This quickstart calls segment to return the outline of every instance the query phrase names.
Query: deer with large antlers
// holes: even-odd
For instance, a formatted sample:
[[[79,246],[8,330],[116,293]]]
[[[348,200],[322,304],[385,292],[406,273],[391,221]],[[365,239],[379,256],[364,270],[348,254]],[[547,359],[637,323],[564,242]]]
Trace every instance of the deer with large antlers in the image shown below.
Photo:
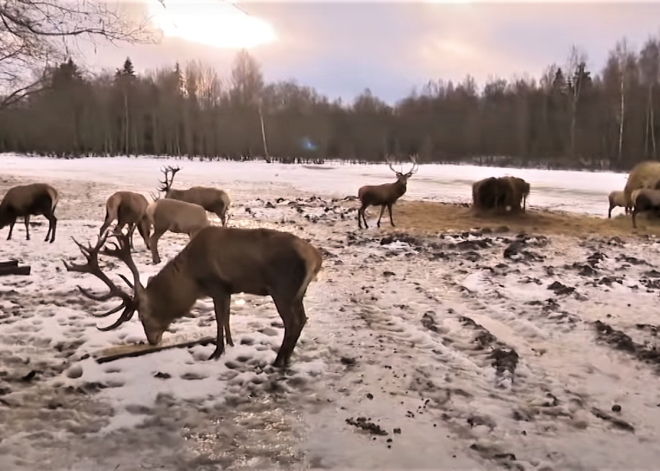
[[[407,189],[407,180],[418,171],[417,155],[413,155],[410,158],[414,166],[406,173],[402,171],[397,171],[393,168],[391,159],[386,156],[386,160],[390,168],[395,174],[397,178],[396,182],[377,185],[369,185],[363,186],[358,190],[358,195],[361,205],[358,211],[358,223],[360,230],[362,227],[362,220],[366,229],[368,227],[365,215],[365,210],[370,206],[381,206],[381,211],[376,225],[380,228],[380,222],[385,209],[387,206],[391,225],[395,226],[392,216],[392,206],[400,197],[404,195]]]
[[[175,174],[181,170],[179,167],[175,167],[168,166],[162,170],[165,176],[164,181],[159,181],[160,185],[158,190],[165,193],[165,198],[177,200],[199,205],[209,212],[216,214],[220,219],[223,226],[226,226],[227,220],[227,211],[231,203],[231,199],[225,191],[215,188],[198,186],[194,186],[185,190],[173,189],[172,186]]]
[[[303,303],[308,286],[316,277],[322,266],[322,254],[315,246],[290,233],[268,229],[245,229],[210,226],[201,231],[143,287],[138,270],[132,258],[126,234],[115,235],[118,241],[113,248],[106,247],[101,253],[121,260],[127,265],[133,275],[133,282],[120,275],[133,291],[132,296],[118,287],[99,267],[98,256],[106,241],[107,235],[100,237],[95,247],[85,246],[74,240],[87,260],[85,265],[63,263],[68,271],[92,274],[104,282],[110,291],[103,295],[96,295],[79,286],[81,293],[92,300],[105,301],[116,297],[123,301],[118,307],[94,317],[105,317],[124,309],[119,318],[109,326],[98,329],[104,331],[111,330],[130,320],[136,310],[150,345],[159,344],[165,331],[174,320],[187,314],[198,299],[208,296],[213,299],[217,326],[217,347],[208,359],[218,359],[224,352],[224,332],[227,336],[227,343],[233,347],[229,324],[231,294],[242,293],[271,297],[284,324],[284,337],[273,366],[281,368],[287,365],[307,319]]]

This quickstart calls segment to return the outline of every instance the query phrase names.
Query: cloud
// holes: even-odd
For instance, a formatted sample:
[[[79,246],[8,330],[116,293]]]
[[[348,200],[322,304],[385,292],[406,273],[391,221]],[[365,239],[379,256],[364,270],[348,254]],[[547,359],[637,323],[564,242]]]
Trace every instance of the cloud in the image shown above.
[[[527,73],[538,77],[550,63],[565,64],[572,44],[587,51],[590,68],[599,71],[617,40],[625,36],[638,49],[650,34],[657,34],[660,5],[648,3],[564,2],[519,2],[499,3],[489,2],[448,4],[423,1],[409,2],[287,1],[262,0],[258,2],[239,2],[239,6],[250,14],[269,22],[278,38],[276,42],[251,48],[251,53],[258,59],[268,80],[295,78],[302,84],[313,86],[321,93],[351,99],[366,88],[391,102],[406,95],[414,85],[421,85],[431,79],[460,80],[469,73],[482,84],[491,74],[506,78]],[[127,55],[131,56],[138,70],[172,65],[177,59],[181,64],[197,58],[217,68],[222,75],[228,73],[236,50],[219,48],[169,37],[159,45],[130,46],[123,48],[100,47],[97,54],[86,56],[87,65],[119,67]]]

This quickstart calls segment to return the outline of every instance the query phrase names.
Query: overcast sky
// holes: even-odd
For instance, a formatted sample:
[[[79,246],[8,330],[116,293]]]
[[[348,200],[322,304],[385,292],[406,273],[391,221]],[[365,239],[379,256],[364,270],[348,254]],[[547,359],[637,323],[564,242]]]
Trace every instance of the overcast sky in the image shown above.
[[[514,2],[504,3],[484,2],[436,3],[428,1],[404,2],[365,2],[296,0],[287,2],[263,0],[236,3],[246,12],[269,25],[276,39],[269,43],[250,47],[250,52],[260,63],[266,80],[295,79],[301,84],[313,86],[321,93],[350,100],[365,88],[389,102],[402,98],[416,85],[420,86],[430,79],[460,80],[467,74],[472,74],[480,85],[491,75],[507,78],[525,73],[538,77],[547,65],[553,63],[564,64],[573,43],[587,52],[589,67],[600,70],[615,42],[625,36],[634,48],[639,48],[649,36],[660,33],[660,3],[616,2]],[[180,24],[176,34],[190,37],[190,24],[201,39],[194,41],[166,34],[158,45],[99,46],[85,57],[85,65],[92,68],[118,68],[129,55],[138,71],[172,65],[198,59],[217,68],[222,75],[227,74],[237,49],[208,44],[201,41],[218,43],[254,28],[256,37],[263,33],[263,25],[243,20],[231,6],[209,8],[208,0],[178,0],[180,4],[170,4],[169,19]],[[162,8],[157,0],[139,0],[145,2],[141,9],[163,20]]]

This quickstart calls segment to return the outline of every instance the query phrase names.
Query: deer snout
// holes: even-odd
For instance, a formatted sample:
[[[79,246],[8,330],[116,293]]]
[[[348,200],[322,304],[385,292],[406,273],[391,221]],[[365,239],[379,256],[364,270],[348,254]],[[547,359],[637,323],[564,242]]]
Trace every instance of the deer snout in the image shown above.
[[[149,344],[153,346],[159,345],[162,339],[163,331],[157,332],[150,332],[145,329],[145,333]]]
[[[143,320],[142,322],[145,334],[147,338],[148,343],[153,346],[157,345],[161,342],[163,334],[165,329],[158,325],[147,320]]]

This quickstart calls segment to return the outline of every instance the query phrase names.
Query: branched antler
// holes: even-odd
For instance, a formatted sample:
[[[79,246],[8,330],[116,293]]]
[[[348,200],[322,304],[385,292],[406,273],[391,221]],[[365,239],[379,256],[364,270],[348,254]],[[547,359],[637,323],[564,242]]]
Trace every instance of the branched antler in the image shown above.
[[[102,314],[92,314],[96,317],[106,317],[117,312],[123,308],[124,310],[116,322],[109,326],[104,328],[96,327],[102,331],[111,330],[131,319],[137,307],[137,305],[132,297],[120,288],[106,275],[101,270],[98,263],[98,253],[106,242],[108,235],[106,234],[98,238],[97,244],[93,247],[89,244],[85,246],[72,237],[73,240],[87,260],[86,264],[76,264],[68,263],[63,260],[64,265],[67,271],[92,274],[104,282],[110,291],[106,294],[102,295],[95,295],[78,285],[77,287],[81,293],[90,299],[97,301],[105,301],[115,297],[122,298],[122,304]],[[137,270],[133,263],[130,271]],[[121,235],[127,240],[127,236]]]
[[[180,167],[167,166],[161,170],[165,175],[165,181],[159,181],[160,184],[159,191],[165,192],[169,191],[171,187],[176,173],[181,170]]]
[[[125,263],[131,271],[134,280],[132,285],[125,277],[121,276],[131,288],[142,287],[140,280],[139,272],[131,256],[129,238],[126,234],[121,233],[112,235],[118,240],[119,244],[112,242],[114,249],[110,249],[105,247],[102,253],[105,255],[111,256],[119,259]]]

